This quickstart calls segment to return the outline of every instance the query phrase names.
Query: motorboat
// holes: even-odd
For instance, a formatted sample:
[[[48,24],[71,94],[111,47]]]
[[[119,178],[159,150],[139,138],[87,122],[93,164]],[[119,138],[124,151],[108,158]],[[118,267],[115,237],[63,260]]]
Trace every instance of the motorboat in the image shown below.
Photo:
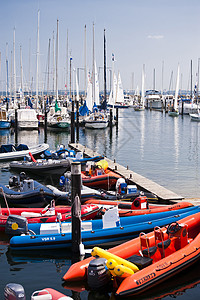
[[[70,204],[69,194],[65,192],[58,190],[57,188],[51,189],[37,181],[27,177],[25,173],[21,172],[19,176],[11,176],[9,180],[9,184],[7,185],[0,184],[0,199],[6,203],[7,202],[9,206],[20,207],[43,207],[50,203],[53,199],[58,203],[66,204]]]
[[[54,175],[60,176],[65,173],[65,172],[70,170],[71,166],[71,163],[69,159],[38,159],[34,161],[13,161],[9,164],[10,168],[16,171],[30,173],[28,172],[33,173],[39,176]]]
[[[109,121],[108,116],[105,112],[99,111],[101,112],[95,112],[90,114],[89,116],[85,117],[85,122],[84,120],[85,128],[96,129],[103,129],[107,127],[108,127]]]
[[[30,108],[25,108],[23,109],[19,109],[17,110],[18,118],[18,122],[17,122],[19,130],[20,129],[38,129],[38,123],[37,114],[35,110]]]
[[[99,160],[101,161],[92,164],[88,164],[87,167],[86,171],[82,171],[81,173],[82,181],[83,185],[94,188],[104,188],[102,189],[108,190],[114,187],[115,187],[117,180],[122,177],[118,174],[109,169],[108,168],[108,164],[106,160]]]
[[[13,224],[15,219],[15,224],[21,224],[19,223],[27,220],[27,224],[34,223],[40,223],[44,224],[52,222],[61,221],[67,221],[71,220],[71,206],[55,206],[55,201],[52,199],[53,205],[48,205],[44,208],[6,208],[1,208],[0,213],[0,231],[4,231],[6,226],[9,228],[9,223]],[[81,220],[85,220],[94,218],[100,210],[98,206],[94,204],[87,204],[81,206]],[[19,232],[21,226],[15,225],[15,232]]]
[[[181,219],[171,223],[163,227],[156,225],[150,233],[145,233],[140,231],[139,237],[128,241],[106,251],[98,247],[94,247],[91,252],[92,256],[86,259],[76,263],[71,266],[63,277],[66,283],[86,281],[90,289],[100,290],[110,288],[116,296],[131,296],[141,294],[147,291],[151,288],[159,285],[164,281],[173,276],[175,281],[178,273],[197,262],[200,256],[200,212],[196,212]]]
[[[170,211],[159,213],[138,216],[118,218],[117,211],[116,209],[109,210],[104,214],[102,219],[86,221],[81,221],[81,236],[84,247],[88,248],[96,245],[106,247],[113,245],[119,244],[132,238],[137,237],[139,232],[149,232],[156,226],[163,226],[181,219],[189,215],[195,214],[200,211],[200,207],[194,207],[196,206],[174,211]],[[52,227],[52,223],[45,224],[42,233],[37,231],[41,229],[40,223],[38,229],[38,224],[29,224],[28,228],[31,231],[19,236],[15,236],[10,239],[10,248],[14,251],[28,251],[58,249],[66,249],[70,250],[72,243],[71,222],[63,222]],[[12,229],[12,224],[10,224],[10,229]]]
[[[11,144],[1,145],[0,150],[0,161],[3,160],[12,160],[19,159],[23,158],[30,153],[33,155],[37,155],[41,154],[50,147],[49,146],[49,145],[45,143],[41,144],[39,144],[34,146],[28,147],[27,145],[23,144],[21,144],[16,147],[15,145]]]

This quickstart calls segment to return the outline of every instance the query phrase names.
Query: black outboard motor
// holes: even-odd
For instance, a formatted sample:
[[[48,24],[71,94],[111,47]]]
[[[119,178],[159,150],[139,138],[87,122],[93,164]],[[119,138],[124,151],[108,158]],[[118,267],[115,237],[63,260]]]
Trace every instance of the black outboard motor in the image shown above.
[[[17,176],[11,176],[9,179],[9,186],[11,187],[15,187],[19,186],[19,180]]]
[[[4,299],[7,300],[26,300],[25,292],[23,287],[22,286],[22,285],[14,283],[9,283],[9,285],[8,283],[4,289]]]
[[[88,268],[88,274],[87,278],[89,287],[94,290],[97,290],[107,286],[110,281],[110,273],[106,266],[106,259],[102,258],[97,258],[95,259],[90,261]]]
[[[28,232],[28,223],[26,218],[22,216],[16,215],[9,215],[6,222],[5,229],[5,233],[10,236],[25,234]]]

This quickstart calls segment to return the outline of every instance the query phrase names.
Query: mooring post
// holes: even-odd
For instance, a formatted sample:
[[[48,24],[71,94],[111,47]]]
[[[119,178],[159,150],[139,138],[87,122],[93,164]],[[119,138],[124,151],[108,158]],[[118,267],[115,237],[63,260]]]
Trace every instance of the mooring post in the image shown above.
[[[181,114],[184,115],[184,102],[182,100],[182,109]]]
[[[116,124],[118,127],[118,116],[119,118],[118,112],[118,108],[116,108]]]
[[[80,162],[72,162],[71,167],[71,195],[72,199],[71,200],[71,205],[72,225],[72,252],[80,255],[81,249],[80,250],[81,240],[81,200],[80,202],[81,196],[81,166]]]
[[[110,110],[110,118],[109,122],[110,128],[112,128],[113,118],[113,112],[111,108]]]

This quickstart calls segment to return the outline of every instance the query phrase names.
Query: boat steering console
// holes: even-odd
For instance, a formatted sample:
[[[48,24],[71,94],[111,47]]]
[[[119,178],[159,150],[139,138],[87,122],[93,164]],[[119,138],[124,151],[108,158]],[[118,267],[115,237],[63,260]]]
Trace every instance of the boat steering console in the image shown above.
[[[174,222],[170,224],[167,229],[167,234],[172,234],[172,235],[176,233],[182,228],[179,224],[178,222]]]

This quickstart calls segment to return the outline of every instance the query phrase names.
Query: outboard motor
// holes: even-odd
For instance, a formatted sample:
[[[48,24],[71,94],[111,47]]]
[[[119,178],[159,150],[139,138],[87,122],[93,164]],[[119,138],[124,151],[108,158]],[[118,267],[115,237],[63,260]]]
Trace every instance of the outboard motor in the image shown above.
[[[27,177],[25,172],[22,172],[19,174],[20,182],[24,181]]]
[[[67,171],[68,172],[64,173],[64,176],[61,176],[60,179],[60,186],[63,186],[64,191],[69,194],[71,193],[71,172]]]
[[[26,234],[28,231],[28,222],[26,218],[22,216],[16,215],[9,215],[6,222],[5,229],[5,233],[10,236],[17,235]]]
[[[11,176],[9,179],[9,186],[11,187],[15,187],[19,186],[19,180],[17,176]]]
[[[110,273],[106,266],[106,259],[104,258],[97,258],[95,259],[90,261],[88,268],[88,272],[87,277],[89,287],[94,290],[97,290],[107,286],[110,281]]]
[[[25,292],[23,286],[19,284],[13,283],[9,283],[9,285],[8,283],[4,289],[4,299],[7,300],[26,300]]]
[[[121,195],[126,194],[127,194],[127,183],[126,183],[124,178],[119,178],[116,183],[116,190],[117,194]]]

